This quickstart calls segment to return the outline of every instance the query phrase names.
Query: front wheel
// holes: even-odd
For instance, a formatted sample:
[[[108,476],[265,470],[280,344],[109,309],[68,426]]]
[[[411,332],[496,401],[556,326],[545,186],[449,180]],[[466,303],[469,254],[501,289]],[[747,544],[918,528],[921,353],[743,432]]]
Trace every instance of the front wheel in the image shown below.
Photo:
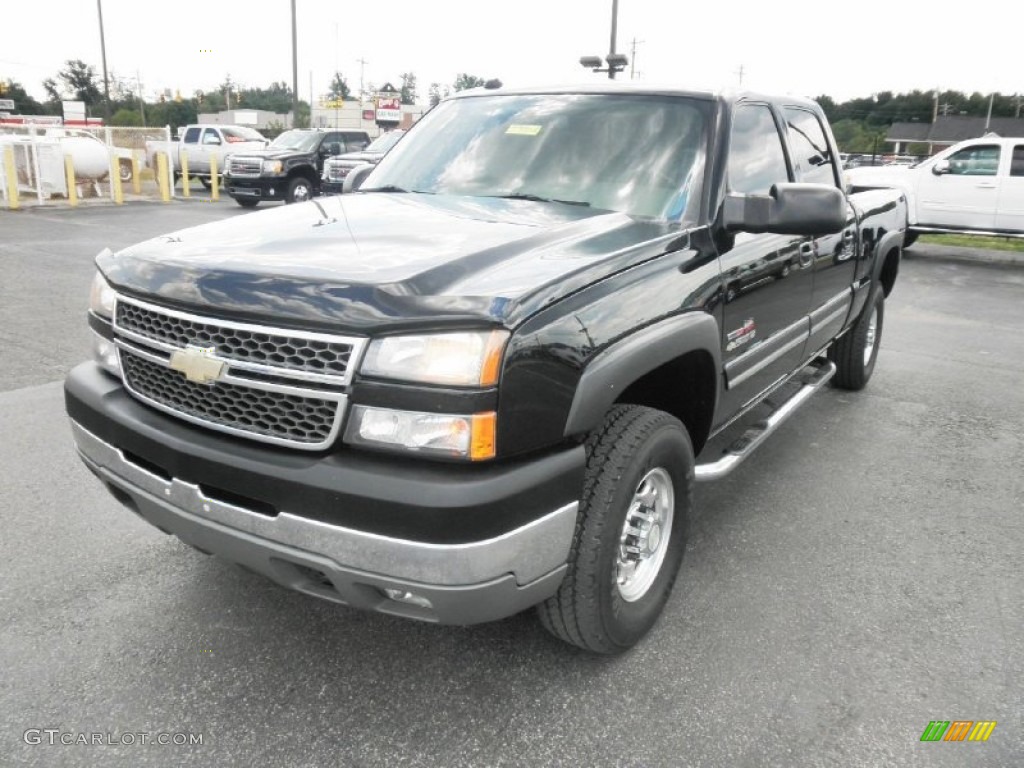
[[[255,208],[259,203],[259,199],[249,198],[234,198],[237,204],[244,208]]]
[[[297,177],[290,182],[288,186],[285,199],[286,203],[305,202],[312,198],[312,186],[307,178]]]
[[[607,654],[623,652],[640,640],[654,625],[670,595],[685,550],[687,524],[692,503],[693,451],[687,431],[677,419],[662,411],[635,405],[619,405],[610,410],[603,425],[587,440],[587,463],[582,497],[566,576],[557,593],[538,607],[539,618],[547,630],[564,641],[590,651]]]
[[[845,335],[832,344],[828,351],[828,357],[835,363],[837,370],[831,382],[837,387],[850,390],[860,390],[866,385],[873,372],[876,362],[882,334],[884,314],[884,293],[880,286],[876,285],[854,326],[847,331]]]

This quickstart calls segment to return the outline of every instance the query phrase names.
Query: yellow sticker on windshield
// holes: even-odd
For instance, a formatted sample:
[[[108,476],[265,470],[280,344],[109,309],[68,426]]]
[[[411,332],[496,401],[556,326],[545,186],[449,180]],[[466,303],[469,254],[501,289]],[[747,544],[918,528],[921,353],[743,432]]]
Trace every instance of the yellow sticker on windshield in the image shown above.
[[[542,125],[518,124],[510,124],[506,130],[506,134],[512,135],[535,136],[539,134],[542,128]]]

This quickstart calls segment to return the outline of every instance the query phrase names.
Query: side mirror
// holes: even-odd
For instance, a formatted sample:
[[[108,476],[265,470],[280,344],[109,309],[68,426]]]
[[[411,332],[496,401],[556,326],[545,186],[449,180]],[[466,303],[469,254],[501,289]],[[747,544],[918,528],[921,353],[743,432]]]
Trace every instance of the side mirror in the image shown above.
[[[935,162],[932,167],[932,173],[935,175],[941,175],[950,173],[950,164],[948,160],[944,159]]]
[[[374,170],[375,164],[367,163],[354,167],[346,176],[343,183],[343,193],[348,193],[356,191],[361,187],[366,178]]]
[[[732,232],[770,233],[800,235],[821,235],[837,233],[846,226],[846,199],[838,188],[823,184],[793,183],[780,183],[773,186],[768,195],[752,195],[730,194],[726,196],[722,213],[722,223],[726,230]]]

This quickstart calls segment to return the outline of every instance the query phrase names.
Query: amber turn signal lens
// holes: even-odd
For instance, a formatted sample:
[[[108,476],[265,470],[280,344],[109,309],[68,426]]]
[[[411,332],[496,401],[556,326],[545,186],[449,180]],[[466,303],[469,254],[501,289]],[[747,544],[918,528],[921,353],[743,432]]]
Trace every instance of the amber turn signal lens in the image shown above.
[[[496,451],[496,412],[491,412],[474,414],[471,418],[470,460],[476,461],[494,458]]]

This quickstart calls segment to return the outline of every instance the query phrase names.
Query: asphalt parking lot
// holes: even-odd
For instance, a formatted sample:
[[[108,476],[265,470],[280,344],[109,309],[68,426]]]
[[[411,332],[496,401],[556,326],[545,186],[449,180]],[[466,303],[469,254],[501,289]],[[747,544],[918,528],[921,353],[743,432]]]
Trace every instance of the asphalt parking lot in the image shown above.
[[[89,350],[84,316],[94,254],[182,227],[250,213],[228,202],[0,212],[0,331],[4,360],[0,380],[0,765],[573,766],[1012,766],[1024,764],[1024,518],[1024,265],[986,264],[919,244],[908,251],[886,314],[881,353],[874,378],[861,394],[826,389],[727,480],[698,488],[696,517],[677,589],[655,631],[629,654],[611,659],[589,657],[555,641],[527,614],[476,628],[437,627],[351,611],[286,591],[160,534],[117,505],[76,458],[63,409],[61,379]],[[998,723],[987,743],[922,743],[919,739],[931,720],[992,720]],[[202,745],[118,743],[127,734],[201,734]],[[63,734],[103,734],[104,744],[60,744]],[[44,729],[59,731],[52,746]]]

